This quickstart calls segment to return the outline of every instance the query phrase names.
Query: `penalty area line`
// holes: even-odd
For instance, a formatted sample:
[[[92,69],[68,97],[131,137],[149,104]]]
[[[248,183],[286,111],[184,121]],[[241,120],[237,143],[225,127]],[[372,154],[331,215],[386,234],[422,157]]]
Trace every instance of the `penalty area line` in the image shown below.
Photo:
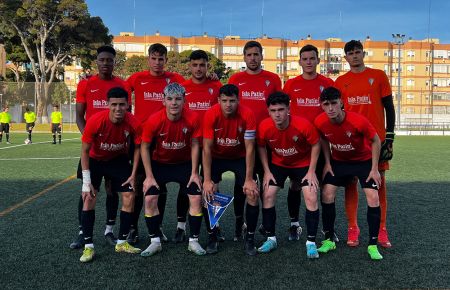
[[[73,175],[57,183],[50,186],[43,190],[24,200],[0,212],[0,217],[2,217],[21,207],[34,200],[38,198],[51,190],[52,190],[59,186],[64,184],[73,179],[77,176]]]

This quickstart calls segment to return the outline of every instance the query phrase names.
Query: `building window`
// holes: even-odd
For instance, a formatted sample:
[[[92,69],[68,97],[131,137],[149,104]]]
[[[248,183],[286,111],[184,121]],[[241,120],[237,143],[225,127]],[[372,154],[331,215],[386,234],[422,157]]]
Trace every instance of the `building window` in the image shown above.
[[[410,87],[415,85],[415,81],[412,79],[408,79],[407,82],[407,86],[409,86]]]
[[[373,56],[373,51],[371,50],[367,50],[366,52],[366,56],[370,56],[369,57]]]
[[[414,108],[410,107],[406,107],[405,109],[405,113],[412,114],[414,113]]]
[[[407,67],[407,71],[410,72],[414,72],[415,70],[415,66],[413,65],[408,65]]]
[[[406,99],[411,101],[414,100],[414,95],[412,94],[407,94]]]
[[[415,51],[414,50],[410,50],[407,52],[407,56],[410,58],[416,57],[415,56]]]

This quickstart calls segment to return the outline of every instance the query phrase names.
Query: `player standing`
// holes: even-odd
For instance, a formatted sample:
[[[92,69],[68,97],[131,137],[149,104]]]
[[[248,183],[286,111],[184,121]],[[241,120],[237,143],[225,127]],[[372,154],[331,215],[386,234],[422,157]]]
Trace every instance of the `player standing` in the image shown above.
[[[169,182],[178,182],[182,194],[187,194],[189,199],[189,218],[190,233],[188,250],[198,255],[206,254],[205,250],[201,247],[198,241],[202,220],[201,197],[201,183],[198,171],[200,148],[198,141],[201,136],[201,125],[197,114],[188,110],[184,109],[185,97],[185,90],[179,83],[170,83],[164,90],[164,96],[163,103],[165,108],[150,116],[143,125],[141,154],[146,176],[143,185],[143,190],[145,194],[145,218],[151,242],[147,249],[142,252],[140,256],[152,256],[162,250],[161,241],[160,219],[158,205],[158,197],[161,192],[161,186]],[[156,147],[150,152],[151,143]]]
[[[140,158],[139,151],[140,137],[138,131],[139,123],[128,111],[128,92],[121,87],[111,89],[107,94],[109,110],[100,112],[91,117],[85,126],[82,138],[81,162],[82,168],[82,184],[83,208],[81,219],[84,236],[85,248],[80,259],[81,262],[90,262],[94,257],[93,230],[95,218],[95,209],[96,199],[102,179],[107,176],[111,181],[112,192],[120,192],[122,197],[122,206],[120,216],[120,228],[118,240],[115,248],[115,252],[124,252],[133,254],[140,253],[140,249],[132,247],[126,240],[129,233],[135,195],[133,191],[138,159]],[[134,152],[134,165],[131,169],[129,154],[129,146],[132,138],[136,146]]]
[[[256,120],[256,125],[269,116],[267,109],[266,100],[271,93],[281,90],[281,81],[278,75],[262,69],[263,53],[262,45],[256,41],[248,41],[243,48],[244,60],[246,64],[246,70],[235,74],[230,77],[229,83],[237,86],[239,90],[239,101],[241,105],[247,107],[254,113]],[[242,190],[235,184],[234,193],[235,191],[234,208],[236,219],[235,240],[238,240],[241,235],[241,229],[244,224],[243,216],[245,201],[245,195],[242,194]],[[264,173],[258,155],[256,155],[255,166],[255,172],[261,181]]]
[[[378,169],[378,165],[381,143],[375,129],[365,117],[357,113],[343,111],[343,104],[339,90],[333,87],[329,87],[322,92],[320,99],[324,112],[316,118],[315,124],[321,134],[322,140],[322,148],[325,158],[324,174],[322,194],[322,216],[325,239],[318,251],[322,253],[326,253],[337,248],[333,240],[335,216],[336,216],[335,201],[337,187],[352,183],[356,175],[366,196],[368,206],[367,211],[367,219],[369,230],[369,245],[367,250],[371,260],[378,260],[383,259],[377,248],[377,242],[380,224],[380,207],[378,195],[378,189],[381,183],[381,177]]]
[[[50,118],[51,120],[51,131],[53,140],[52,144],[56,144],[56,135],[58,135],[58,143],[61,144],[61,140],[62,136],[61,137],[62,127],[63,116],[61,112],[60,110],[59,112],[59,108],[58,104],[53,106],[53,111]]]
[[[256,255],[254,235],[257,224],[259,209],[258,201],[259,193],[256,182],[253,177],[253,171],[255,159],[255,145],[256,125],[254,115],[250,109],[240,105],[238,97],[240,91],[235,85],[230,84],[220,87],[220,96],[217,104],[211,107],[205,114],[203,128],[203,169],[204,177],[203,186],[205,198],[209,201],[217,190],[222,174],[227,171],[232,171],[235,176],[235,183],[241,191],[234,191],[235,197],[242,195],[247,198],[246,214],[247,226],[247,233],[245,239],[245,250],[248,255]],[[209,231],[207,253],[217,253],[217,227]],[[240,235],[241,225],[237,224],[236,233]]]
[[[7,144],[11,144],[9,140],[9,135],[11,119],[12,118],[10,113],[9,112],[9,107],[7,106],[5,106],[3,110],[4,111],[0,113],[0,142],[2,142],[3,132],[5,132],[6,138],[6,142]]]
[[[383,247],[389,248],[391,245],[386,228],[387,206],[387,201],[385,171],[389,169],[389,164],[388,160],[392,157],[392,145],[394,140],[395,114],[391,88],[386,74],[381,70],[366,67],[364,63],[364,54],[362,42],[353,40],[346,43],[344,48],[345,58],[350,66],[350,71],[336,79],[336,87],[341,91],[346,111],[359,113],[367,117],[376,130],[379,137],[383,145],[380,156],[379,170],[381,174],[382,181],[379,193],[381,212],[381,222],[378,242]],[[353,183],[346,187],[345,202],[348,221],[348,239],[347,244],[350,246],[358,246],[359,242],[359,229],[357,221],[358,195],[357,184]],[[391,156],[385,159],[386,154]]]
[[[305,220],[308,232],[306,246],[307,258],[319,258],[315,241],[319,220],[319,212],[317,198],[319,183],[315,173],[317,161],[320,151],[319,135],[314,126],[307,119],[296,116],[290,116],[290,99],[288,95],[282,92],[275,92],[268,97],[267,104],[270,118],[265,119],[259,124],[257,136],[260,157],[264,170],[263,191],[263,225],[267,233],[267,239],[258,251],[262,253],[268,253],[277,248],[275,228],[276,222],[276,213],[275,206],[277,192],[283,187],[287,177],[300,186],[303,192],[306,206]],[[271,158],[270,165],[266,147],[270,148]]]
[[[316,117],[323,112],[319,100],[321,91],[326,88],[333,85],[333,81],[329,78],[317,73],[317,67],[320,62],[319,53],[317,47],[309,44],[302,47],[299,54],[300,58],[299,63],[302,69],[301,75],[287,81],[284,86],[283,91],[289,95],[291,99],[290,114],[294,116],[299,116],[305,118],[313,124]],[[296,183],[292,183],[288,191],[287,202],[290,219],[289,240],[299,240],[300,236],[302,230],[299,223],[299,210],[301,202],[300,187]],[[323,155],[320,153],[316,170],[316,174],[320,182],[324,162]]]
[[[27,107],[25,110],[24,117],[26,124],[26,130],[28,134],[28,139],[30,145],[32,142],[32,131],[35,125],[36,118],[36,114]]]

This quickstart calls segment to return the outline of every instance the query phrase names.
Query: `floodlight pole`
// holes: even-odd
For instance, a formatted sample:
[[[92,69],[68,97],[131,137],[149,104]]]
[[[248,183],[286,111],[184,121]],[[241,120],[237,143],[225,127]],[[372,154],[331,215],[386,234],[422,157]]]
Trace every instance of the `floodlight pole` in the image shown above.
[[[401,112],[400,114],[401,106],[401,45],[403,45],[405,36],[404,34],[400,34],[396,33],[398,34],[392,34],[392,36],[394,40],[394,44],[398,44],[398,78],[397,105],[397,119],[396,126],[398,130],[400,127],[401,122],[400,118]]]
[[[0,108],[3,108],[3,94],[0,93]]]

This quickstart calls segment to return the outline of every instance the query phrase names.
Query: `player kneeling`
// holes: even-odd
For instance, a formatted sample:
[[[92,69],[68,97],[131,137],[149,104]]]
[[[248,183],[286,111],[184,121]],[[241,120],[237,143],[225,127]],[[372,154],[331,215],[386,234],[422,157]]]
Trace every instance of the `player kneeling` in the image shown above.
[[[185,101],[185,89],[177,83],[170,83],[164,90],[164,96],[163,103],[165,108],[149,117],[143,126],[141,153],[146,175],[143,185],[143,189],[145,196],[145,219],[151,240],[150,245],[142,252],[140,256],[151,256],[161,251],[160,215],[158,208],[158,197],[161,192],[161,187],[169,182],[179,183],[182,194],[188,194],[189,200],[189,218],[190,234],[188,250],[198,255],[203,255],[207,252],[201,247],[198,241],[202,220],[201,197],[201,184],[198,172],[199,164],[200,145],[198,140],[201,136],[200,123],[197,114],[183,108]],[[155,148],[150,153],[150,146],[153,142]]]
[[[320,98],[321,105],[324,112],[315,119],[315,124],[322,136],[322,148],[325,158],[324,177],[322,195],[322,217],[325,236],[322,246],[317,250],[321,253],[326,253],[336,248],[335,242],[332,240],[336,213],[335,208],[335,198],[338,185],[344,187],[351,182],[356,175],[366,195],[368,207],[367,212],[367,218],[369,229],[369,239],[368,254],[372,260],[379,260],[383,258],[378,250],[377,245],[380,223],[380,209],[378,192],[381,182],[381,178],[378,168],[378,164],[380,149],[380,140],[374,128],[366,118],[360,114],[344,111],[340,91],[333,87],[329,87],[322,92]]]
[[[275,232],[276,217],[275,204],[277,192],[283,187],[288,176],[294,184],[300,184],[306,204],[305,220],[307,225],[307,233],[306,252],[308,258],[319,258],[315,241],[319,222],[319,213],[317,195],[319,184],[315,173],[317,161],[320,151],[319,134],[312,124],[306,119],[290,115],[290,98],[286,93],[276,92],[269,96],[267,103],[270,118],[263,120],[258,129],[258,150],[264,170],[263,189],[263,225],[266,230],[267,239],[262,246],[258,248],[258,252],[267,253],[277,248],[277,242]],[[270,148],[271,154],[271,163],[269,163],[266,146]]]
[[[85,248],[80,259],[81,262],[89,262],[94,258],[93,230],[95,215],[95,207],[97,195],[103,177],[110,178],[113,192],[120,192],[122,196],[122,206],[120,216],[120,228],[118,240],[115,248],[115,252],[140,253],[140,249],[132,247],[127,241],[127,236],[129,232],[135,194],[133,190],[137,164],[140,157],[138,145],[134,152],[134,166],[131,168],[128,152],[130,142],[130,138],[134,138],[135,144],[140,144],[140,136],[138,132],[139,123],[128,111],[128,94],[123,88],[112,88],[107,95],[109,109],[96,114],[88,120],[82,138],[82,144],[81,161],[83,181],[82,189],[83,207],[81,222],[84,236]]]

